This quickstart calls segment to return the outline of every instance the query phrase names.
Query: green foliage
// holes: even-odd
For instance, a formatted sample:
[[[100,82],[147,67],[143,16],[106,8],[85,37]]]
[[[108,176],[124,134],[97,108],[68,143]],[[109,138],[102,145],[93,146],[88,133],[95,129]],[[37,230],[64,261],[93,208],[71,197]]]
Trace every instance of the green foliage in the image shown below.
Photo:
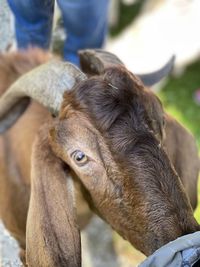
[[[181,123],[193,133],[197,141],[199,149],[200,147],[200,104],[197,104],[194,99],[194,94],[196,90],[200,88],[200,61],[197,61],[189,66],[182,75],[178,78],[170,77],[167,83],[159,94],[160,97],[167,111],[177,118]]]

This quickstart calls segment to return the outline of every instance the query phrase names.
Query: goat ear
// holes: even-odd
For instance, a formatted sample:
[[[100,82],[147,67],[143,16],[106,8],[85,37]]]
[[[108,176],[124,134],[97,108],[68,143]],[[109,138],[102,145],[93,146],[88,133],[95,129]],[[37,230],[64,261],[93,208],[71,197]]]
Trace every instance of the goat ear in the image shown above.
[[[26,257],[28,266],[34,266],[43,267],[48,266],[55,267],[60,266],[77,267],[81,267],[81,256],[80,235],[76,221],[76,217],[74,205],[74,201],[73,184],[69,175],[69,171],[68,167],[65,167],[62,161],[54,155],[48,141],[48,128],[46,125],[39,133],[34,144],[32,156],[31,187],[31,195],[27,222]]]
[[[106,69],[112,66],[124,65],[122,61],[115,55],[109,52],[99,49],[87,49],[83,50],[80,50],[79,53],[81,69],[86,73],[91,74],[89,75],[103,74],[105,70]]]

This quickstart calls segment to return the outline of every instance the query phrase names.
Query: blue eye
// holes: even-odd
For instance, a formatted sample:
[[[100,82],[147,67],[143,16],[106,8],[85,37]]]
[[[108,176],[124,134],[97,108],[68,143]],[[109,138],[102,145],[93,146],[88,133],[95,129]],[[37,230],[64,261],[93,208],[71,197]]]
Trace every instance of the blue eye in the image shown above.
[[[88,159],[86,155],[81,151],[80,150],[76,150],[72,155],[72,156],[74,160],[77,165],[81,165],[81,166],[87,163]]]

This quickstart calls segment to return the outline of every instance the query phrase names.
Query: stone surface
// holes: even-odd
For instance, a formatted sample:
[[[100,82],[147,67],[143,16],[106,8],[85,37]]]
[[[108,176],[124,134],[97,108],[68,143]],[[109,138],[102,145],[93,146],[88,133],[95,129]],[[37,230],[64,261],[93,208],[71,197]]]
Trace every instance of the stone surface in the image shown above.
[[[7,1],[5,0],[0,0],[0,52],[3,51],[4,51],[13,44],[13,38],[14,34],[13,33],[13,29],[11,21],[12,20],[11,15],[11,13],[7,4]]]
[[[19,249],[17,243],[9,234],[5,229],[2,223],[0,223],[0,267],[21,267],[22,265],[18,257]]]

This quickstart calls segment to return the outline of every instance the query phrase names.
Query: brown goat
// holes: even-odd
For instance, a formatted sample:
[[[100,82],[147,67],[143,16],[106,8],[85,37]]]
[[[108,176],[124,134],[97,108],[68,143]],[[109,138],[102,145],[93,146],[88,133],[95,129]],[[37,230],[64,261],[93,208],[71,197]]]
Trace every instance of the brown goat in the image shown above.
[[[28,266],[81,266],[79,233],[76,218],[72,176],[75,182],[79,183],[83,194],[92,209],[114,228],[118,233],[146,255],[150,255],[158,248],[179,236],[197,231],[199,227],[193,216],[191,206],[196,207],[197,196],[196,187],[199,168],[198,154],[194,139],[180,124],[165,113],[158,98],[143,85],[139,79],[128,71],[123,65],[111,64],[95,76],[88,78],[77,69],[69,64],[56,61],[40,67],[25,75],[6,91],[7,87],[17,78],[34,67],[49,60],[50,54],[35,50],[26,53],[7,56],[2,55],[0,67],[1,92],[6,92],[0,103],[1,132],[8,128],[19,116],[12,116],[12,108],[21,115],[29,103],[25,100],[23,109],[16,108],[21,99],[28,95],[51,109],[53,114],[59,114],[58,118],[52,119],[47,110],[36,102],[32,102],[14,126],[7,131],[0,139],[0,216],[7,228],[18,241],[22,249],[27,249],[26,259]],[[69,90],[65,92],[61,107],[60,95],[67,87],[69,76],[74,78],[69,83]],[[9,113],[9,122],[6,118]]]

